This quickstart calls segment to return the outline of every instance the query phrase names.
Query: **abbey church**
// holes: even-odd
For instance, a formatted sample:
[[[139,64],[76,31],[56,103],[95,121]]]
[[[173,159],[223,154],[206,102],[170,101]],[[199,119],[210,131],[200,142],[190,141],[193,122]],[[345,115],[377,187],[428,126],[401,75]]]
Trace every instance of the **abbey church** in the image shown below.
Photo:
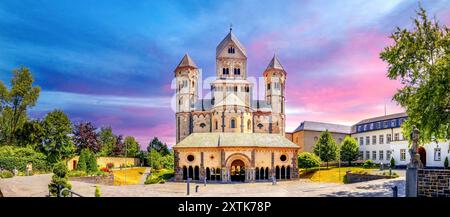
[[[176,91],[176,143],[174,147],[175,159],[175,180],[182,181],[189,178],[193,180],[221,182],[241,181],[248,182],[270,180],[274,178],[280,180],[298,178],[297,160],[298,146],[285,138],[285,94],[286,72],[275,55],[262,74],[265,81],[265,96],[263,100],[253,100],[252,92],[255,85],[247,80],[247,54],[245,48],[239,41],[231,30],[216,48],[216,80],[211,83],[211,99],[202,99],[198,97],[199,68],[188,54],[184,56],[174,71],[177,86]]]

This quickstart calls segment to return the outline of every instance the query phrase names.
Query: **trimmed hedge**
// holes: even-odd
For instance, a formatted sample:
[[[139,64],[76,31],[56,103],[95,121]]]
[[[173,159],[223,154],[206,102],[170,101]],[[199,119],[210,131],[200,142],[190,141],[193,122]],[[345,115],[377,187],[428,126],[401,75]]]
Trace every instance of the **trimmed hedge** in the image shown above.
[[[4,146],[0,146],[0,168],[7,170],[12,171],[16,169],[21,172],[25,172],[28,163],[32,163],[33,170],[38,171],[47,171],[51,170],[51,165],[49,165],[44,154],[37,152],[31,148],[27,147]]]

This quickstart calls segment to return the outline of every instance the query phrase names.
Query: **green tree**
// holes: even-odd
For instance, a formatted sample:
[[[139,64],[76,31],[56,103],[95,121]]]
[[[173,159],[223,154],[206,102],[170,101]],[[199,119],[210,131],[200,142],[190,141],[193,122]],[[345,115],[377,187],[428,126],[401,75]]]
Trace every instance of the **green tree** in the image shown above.
[[[29,146],[36,150],[39,149],[39,148],[42,143],[44,139],[45,133],[41,121],[37,120],[33,120],[25,122],[21,129],[18,130],[17,135],[17,144],[22,147]]]
[[[351,166],[351,162],[357,160],[358,158],[359,152],[359,148],[355,139],[349,136],[346,136],[344,140],[342,142],[340,149],[340,159],[343,161],[347,161],[349,166]]]
[[[11,145],[15,143],[17,139],[17,132],[27,120],[27,110],[35,105],[39,96],[40,90],[40,86],[33,86],[33,78],[31,73],[27,67],[22,67],[13,70],[13,77],[11,81],[11,89],[10,91],[0,80],[0,138],[2,143]]]
[[[410,135],[414,125],[420,130],[420,139],[422,143],[431,141],[433,137],[437,139],[450,139],[450,133],[450,29],[445,26],[440,25],[436,19],[429,19],[424,9],[420,6],[417,16],[414,20],[414,26],[412,30],[404,29],[398,27],[390,37],[394,41],[393,45],[386,47],[380,54],[380,58],[388,63],[388,71],[387,76],[391,79],[399,79],[403,86],[392,98],[406,109],[408,118],[402,126],[404,135],[411,140]]]
[[[89,159],[89,151],[85,149],[83,149],[80,154],[79,157],[77,165],[77,170],[82,171],[88,172],[87,171],[87,163]]]
[[[444,164],[444,168],[447,169],[448,169],[449,165],[448,155],[445,159]]]
[[[298,155],[298,167],[301,168],[305,168],[307,171],[309,168],[318,167],[319,167],[321,162],[320,158],[316,155],[314,153],[304,152],[303,152]]]
[[[112,129],[111,127],[102,127],[100,130],[99,137],[101,144],[101,150],[100,155],[105,156],[112,156],[115,145],[117,141],[116,140],[116,135],[113,134]]]
[[[390,161],[390,168],[393,169],[394,169],[396,165],[395,164],[395,159],[392,157]]]
[[[72,126],[71,122],[65,113],[59,110],[55,110],[48,113],[44,119],[43,124],[45,138],[41,147],[42,151],[46,154],[49,161],[53,163],[60,161],[62,159],[68,158],[73,155],[75,148],[69,135],[72,131],[71,126]]]
[[[124,140],[124,145],[125,143],[127,157],[136,157],[138,153],[140,150],[140,146],[139,144],[134,137],[130,136],[126,136]]]
[[[147,147],[147,151],[150,153],[153,150],[155,150],[160,153],[164,156],[170,154],[170,152],[167,145],[166,144],[161,142],[157,137],[154,137],[150,143]]]
[[[96,157],[94,153],[92,151],[88,150],[88,154],[87,169],[87,173],[94,173],[98,171],[98,169]]]
[[[170,154],[163,156],[161,160],[162,167],[166,169],[173,169],[174,167],[174,154],[172,150],[170,153]]]
[[[56,163],[53,169],[53,174],[51,182],[48,186],[49,190],[51,196],[57,196],[58,192],[63,189],[66,188],[71,189],[72,187],[68,180],[68,179],[67,175],[68,171],[66,164],[62,161],[57,163]],[[63,196],[68,196],[68,192],[66,190],[63,194]]]
[[[320,137],[314,147],[314,152],[322,161],[326,162],[327,166],[327,169],[330,161],[336,160],[338,148],[335,141],[330,133],[329,133],[327,129],[326,131],[321,133]]]
[[[155,170],[159,170],[159,169],[163,168],[162,158],[163,158],[161,154],[157,151],[155,150],[151,150],[148,155],[148,161],[151,168]]]

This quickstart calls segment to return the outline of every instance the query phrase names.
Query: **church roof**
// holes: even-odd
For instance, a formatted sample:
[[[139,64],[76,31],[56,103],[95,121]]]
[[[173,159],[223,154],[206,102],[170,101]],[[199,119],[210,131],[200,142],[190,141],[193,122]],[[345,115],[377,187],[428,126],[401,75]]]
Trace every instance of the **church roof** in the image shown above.
[[[193,62],[192,58],[187,54],[186,53],[178,65],[177,68],[182,67],[189,67],[198,68],[194,61]]]
[[[174,146],[177,148],[200,147],[255,147],[278,148],[300,148],[298,146],[287,139],[283,136],[279,134],[259,133],[193,133]]]
[[[277,69],[285,71],[284,70],[284,69],[276,56],[275,54],[272,59],[266,69],[266,70],[269,69]]]
[[[330,132],[335,133],[350,134],[351,132],[351,126],[342,125],[329,123],[320,122],[308,121],[303,121],[297,128],[294,132],[306,130],[304,131],[317,131],[322,132],[327,130]]]
[[[233,34],[231,30],[230,30],[229,34],[224,38],[216,48],[216,58],[228,44],[229,42],[233,42],[240,50],[243,54],[245,56],[247,56],[245,48],[240,42],[234,34]]]

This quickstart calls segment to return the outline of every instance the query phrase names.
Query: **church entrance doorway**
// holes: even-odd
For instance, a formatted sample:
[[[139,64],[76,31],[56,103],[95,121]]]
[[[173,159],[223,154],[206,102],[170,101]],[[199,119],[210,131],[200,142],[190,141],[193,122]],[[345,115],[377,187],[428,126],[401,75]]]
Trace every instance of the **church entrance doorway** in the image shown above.
[[[425,148],[421,146],[421,147],[418,148],[418,152],[420,156],[420,159],[424,167],[426,167],[426,153]]]
[[[230,175],[231,181],[244,182],[245,180],[245,165],[243,161],[238,159],[236,160],[234,160],[231,164],[230,171]]]

